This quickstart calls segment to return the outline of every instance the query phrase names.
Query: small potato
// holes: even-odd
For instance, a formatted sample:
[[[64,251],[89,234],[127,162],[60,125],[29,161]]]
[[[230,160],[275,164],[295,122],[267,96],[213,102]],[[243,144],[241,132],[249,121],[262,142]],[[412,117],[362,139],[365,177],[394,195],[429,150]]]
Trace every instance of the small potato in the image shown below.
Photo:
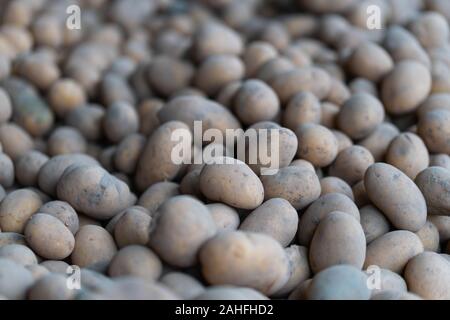
[[[207,207],[201,202],[189,196],[175,196],[165,202],[158,210],[150,228],[150,237],[149,244],[162,259],[168,263],[175,266],[182,267],[192,266],[196,263],[198,250],[207,240],[215,235],[217,231],[214,221]]]
[[[374,158],[375,162],[378,162],[384,160],[384,157],[392,140],[399,135],[399,131],[397,127],[391,123],[383,122],[377,126],[373,132],[362,140],[357,143],[369,150]]]
[[[450,170],[450,156],[449,156],[446,154],[436,154],[434,155],[430,155],[430,167],[433,166],[437,166]]]
[[[332,163],[338,154],[338,148],[337,139],[331,131],[325,127],[317,124],[307,123],[299,126],[296,131],[299,147],[297,152],[297,156],[310,162],[315,166],[320,167],[325,167]]]
[[[137,204],[147,209],[152,215],[156,212],[160,205],[170,198],[180,194],[179,191],[179,184],[172,182],[165,181],[163,182],[159,182],[152,185],[144,192],[142,194],[139,199]]]
[[[20,300],[25,298],[27,291],[32,285],[34,281],[31,273],[23,266],[9,259],[0,258],[0,294],[8,299],[15,300]]]
[[[266,235],[254,233],[238,231],[220,233],[205,243],[201,249],[199,257],[203,274],[206,280],[212,285],[233,285],[250,287],[268,295],[275,293],[287,282],[289,275],[288,262],[287,257],[282,247],[277,241]]]
[[[212,203],[205,205],[209,210],[212,217],[216,225],[218,233],[219,232],[233,231],[238,229],[240,223],[240,219],[238,214],[236,210],[231,207],[221,203]]]
[[[423,117],[427,112],[433,111],[437,109],[441,109],[450,110],[450,94],[448,93],[436,93],[428,96],[425,101],[421,104],[417,110],[417,114],[419,118]]]
[[[197,198],[202,199],[204,198],[201,192],[200,187],[200,175],[202,168],[202,167],[195,169],[188,172],[183,178],[180,183],[180,189],[181,193],[187,195],[191,195]]]
[[[92,104],[79,107],[71,111],[65,116],[65,120],[66,124],[77,129],[87,140],[94,141],[98,140],[103,136],[102,128],[102,124],[105,112],[104,108],[98,105]]]
[[[386,153],[386,162],[396,167],[405,173],[409,178],[413,179],[423,170],[429,166],[429,156],[427,148],[421,138],[415,134],[407,132],[399,134],[396,138],[393,139]]]
[[[294,166],[309,170],[315,173],[316,171],[316,170],[312,164],[310,162],[303,159],[295,159],[297,160],[293,160],[290,164],[290,166]]]
[[[92,225],[87,225],[80,228],[75,237],[75,246],[72,253],[71,258],[72,263],[82,268],[84,267],[101,272],[105,271],[108,267],[111,261],[116,254],[117,250],[114,240],[108,232],[103,227]]]
[[[364,78],[356,78],[350,82],[349,85],[350,92],[353,94],[361,93],[365,93],[373,95],[374,97],[378,97],[378,90],[374,83]]]
[[[23,233],[26,224],[28,220],[42,205],[42,201],[38,194],[30,190],[24,189],[19,189],[8,194],[3,200],[0,205],[0,225],[2,232],[12,232]]]
[[[13,111],[12,107],[12,103],[10,98],[8,94],[4,89],[0,88],[0,107],[1,105],[0,112],[0,123],[5,123],[9,121],[12,115],[12,111]]]
[[[37,264],[34,264],[26,266],[26,269],[31,272],[32,275],[35,282],[42,278],[50,273],[50,271],[46,268],[43,266]]]
[[[410,259],[405,269],[404,276],[410,291],[426,299],[437,300],[446,300],[450,299],[450,271],[449,262],[438,254],[433,252],[423,252]]]
[[[353,145],[353,141],[347,135],[340,131],[336,130],[331,130],[335,136],[338,142],[338,153],[347,148]]]
[[[144,134],[142,135],[148,136],[159,126],[160,122],[158,118],[158,112],[160,111],[164,104],[161,100],[154,98],[149,99],[145,100],[138,105],[138,113],[140,122],[139,127],[139,133]]]
[[[115,150],[114,159],[114,167],[118,170],[126,174],[130,174],[134,173],[138,161],[142,150],[145,146],[146,140],[144,136],[140,134],[135,133],[129,135],[122,140],[117,146]]]
[[[415,232],[422,228],[425,225],[427,213],[427,206],[424,197],[418,187],[402,172],[389,164],[383,163],[376,163],[369,167],[364,178],[364,184],[369,198],[375,206],[381,210],[394,227]]]
[[[380,282],[379,285],[379,289],[372,289],[372,297],[382,292],[393,290],[407,293],[407,286],[405,280],[398,274],[387,269],[379,269],[379,277]]]
[[[354,200],[353,192],[351,187],[343,180],[337,177],[333,177],[332,176],[328,177],[325,177],[320,180],[321,188],[321,196],[331,193],[340,193],[345,195],[351,199],[352,200]]]
[[[449,240],[450,240],[450,216],[440,216],[430,215],[428,219],[429,219],[429,221],[435,225],[438,230],[439,234],[439,238],[441,242],[445,242]]]
[[[53,216],[46,214],[38,213],[33,215],[26,225],[24,232],[25,237],[27,242],[34,251],[39,255],[47,259],[61,260],[69,256],[74,249],[75,241],[73,234],[70,231],[60,220]]]
[[[286,254],[289,262],[290,270],[290,275],[288,280],[284,286],[279,290],[275,294],[275,296],[282,296],[291,292],[300,284],[309,278],[311,273],[308,258],[308,248],[304,247],[293,244],[285,249]]]
[[[114,177],[101,167],[97,166],[79,165],[81,166],[74,165],[67,169],[61,177],[57,185],[57,190],[58,198],[67,202],[72,205],[75,210],[80,211],[91,217],[98,219],[106,219],[110,218],[130,205],[132,200],[132,196],[128,187],[125,183]]]
[[[118,142],[128,135],[134,133],[138,131],[139,123],[138,115],[136,109],[131,105],[125,102],[116,102],[109,106],[106,111],[103,122],[103,126],[105,134],[108,139],[113,142]]]
[[[312,239],[316,229],[321,220],[325,218],[328,214],[334,211],[338,211],[346,213],[352,216],[358,221],[360,220],[359,210],[358,209],[351,199],[344,195],[339,193],[329,193],[322,196],[313,202],[300,217],[299,224],[299,231],[297,234],[299,242],[301,245],[309,247],[311,239]]]
[[[366,205],[360,209],[360,215],[361,221],[360,221],[365,234],[367,244],[371,243],[372,241],[389,232],[390,228],[390,224],[386,218],[378,209],[371,205]]]
[[[271,22],[263,25],[259,35],[257,39],[268,42],[273,45],[276,49],[281,50],[286,49],[290,41],[289,34],[283,25],[283,24],[276,22]]]
[[[421,241],[417,235],[409,231],[403,230],[399,230],[395,231],[392,231],[385,234],[372,241],[367,247],[366,255],[366,259],[364,263],[364,268],[367,268],[372,265],[375,265],[382,268],[388,269],[399,274],[401,274],[408,261],[415,256],[423,252],[424,249]]]
[[[69,264],[63,261],[55,260],[46,260],[41,263],[40,266],[42,266],[49,270],[52,273],[57,273],[67,275],[67,270],[69,266]]]
[[[450,110],[439,109],[437,110],[431,111],[420,117],[417,126],[418,134],[424,141],[429,151],[435,153],[443,153],[450,154],[450,142],[447,138],[450,134]]]
[[[271,59],[276,57],[278,54],[276,48],[269,43],[264,41],[256,41],[251,43],[246,47],[242,58],[245,66],[246,72],[246,77],[251,77],[255,75],[257,71],[263,64]]]
[[[71,79],[67,78],[68,79],[60,79],[55,82],[51,87],[49,91],[49,101],[53,110],[58,116],[63,117],[68,113],[73,110],[83,105],[86,101],[86,95],[82,87],[75,81]]]
[[[258,176],[244,163],[238,160],[226,157],[217,160],[222,163],[206,164],[203,168],[200,175],[200,189],[206,198],[213,201],[219,201],[237,208],[246,209],[253,209],[259,206],[264,201],[264,188]],[[245,184],[241,183],[245,180]]]
[[[338,155],[335,160],[331,165],[329,169],[329,174],[340,178],[347,182],[351,186],[363,179],[364,175],[366,171],[374,162],[372,154],[365,148],[361,146],[355,145],[342,150]]]
[[[23,266],[28,267],[26,266],[36,265],[38,261],[36,256],[33,251],[28,248],[27,246],[18,244],[11,244],[0,247],[0,258],[10,259]]]
[[[314,94],[318,99],[322,99],[329,95],[331,87],[331,78],[325,71],[317,67],[303,67],[305,68],[296,69],[282,73],[273,77],[270,81],[269,84],[277,94],[282,104],[285,105],[296,93],[308,91]]]
[[[216,101],[220,104],[227,108],[231,109],[232,107],[234,98],[236,94],[241,87],[242,85],[242,81],[238,80],[237,81],[231,82],[229,83],[220,90],[216,96]]]
[[[14,177],[15,169],[14,164],[10,157],[6,154],[2,153],[0,153],[0,185],[4,187],[5,188],[9,188],[13,185],[14,181]]]
[[[79,228],[79,220],[78,216],[76,212],[69,203],[62,201],[56,200],[48,202],[41,206],[38,212],[48,214],[53,216],[57,218],[75,235]]]
[[[448,41],[450,31],[449,30],[449,26],[444,16],[437,12],[431,12],[425,12],[412,21],[410,27],[411,32],[414,34],[423,47],[428,48],[439,47],[445,45]]]
[[[75,290],[71,290],[67,285],[67,280],[66,276],[59,274],[48,274],[43,277],[33,284],[28,293],[28,298],[31,300],[71,300],[75,298],[76,292]]]
[[[14,244],[26,245],[25,237],[21,234],[13,232],[7,232],[4,231],[0,232],[0,248],[7,245]]]
[[[346,67],[353,75],[365,78],[376,83],[384,76],[391,71],[394,66],[393,60],[387,52],[380,46],[371,42],[364,42],[355,48],[346,62]]]
[[[356,267],[349,265],[336,265],[322,271],[316,275],[314,277],[308,288],[307,295],[308,299],[313,300],[368,300],[370,297],[370,290],[367,286],[367,278],[366,274]]]
[[[424,251],[430,251],[437,252],[439,248],[439,232],[435,225],[432,222],[428,221],[426,223],[416,234],[420,239],[424,247]]]
[[[115,225],[114,230],[114,237],[118,247],[121,248],[134,244],[139,245],[146,245],[149,240],[149,230],[151,223],[152,218],[150,216],[144,209],[137,209],[135,206],[130,208],[126,209],[124,213],[119,219]]]
[[[378,99],[369,94],[363,93],[353,94],[348,100],[346,100],[341,108],[337,117],[337,124],[340,129],[352,139],[361,139],[370,135],[383,120],[385,115],[383,106]]]
[[[346,100],[350,98],[351,94],[350,90],[344,82],[338,79],[332,77],[331,82],[331,88],[329,94],[326,99],[328,101],[339,106],[343,106],[342,105]]]
[[[297,210],[299,210],[306,207],[320,196],[320,183],[316,173],[310,170],[295,166],[291,166],[279,169],[275,175],[267,175],[261,177],[261,181],[264,187],[264,199],[267,200],[274,198],[282,198],[289,201],[290,204]]]
[[[170,272],[160,277],[160,282],[168,287],[183,299],[193,299],[199,296],[205,292],[205,287],[196,279],[185,273],[179,272]]]
[[[317,273],[327,268],[337,264],[341,264],[352,265],[358,268],[362,268],[364,262],[366,251],[366,242],[363,230],[359,222],[347,213],[338,211],[333,211],[325,216],[318,225],[311,240],[309,252],[309,259],[312,271]]]
[[[136,185],[139,190],[143,190],[155,183],[160,181],[173,179],[179,172],[182,167],[182,163],[177,164],[172,161],[172,152],[179,142],[171,140],[174,132],[183,132],[183,136],[187,139],[192,139],[192,136],[187,125],[178,121],[170,121],[160,126],[151,136],[148,140],[143,150],[137,163],[135,178]],[[183,154],[185,161],[191,160],[187,156]]]
[[[391,72],[383,79],[381,87],[381,94],[383,103],[387,112],[397,115],[405,114],[415,110],[425,100],[429,93],[431,88],[431,76],[429,71],[425,66],[418,62],[411,60],[407,60],[397,63]]]
[[[262,204],[248,215],[238,229],[245,231],[265,234],[275,239],[285,248],[293,239],[297,231],[298,221],[298,216],[297,212],[287,200],[279,198],[272,198]]]
[[[261,65],[256,74],[256,78],[260,79],[267,83],[275,78],[275,77],[284,73],[295,69],[295,65],[288,59],[283,57],[275,57],[270,59],[262,65]]]
[[[437,215],[450,215],[450,200],[448,197],[450,193],[450,171],[440,167],[429,167],[424,170],[416,177],[415,182],[425,198],[427,206],[428,214]]]
[[[49,160],[48,156],[38,151],[32,150],[27,152],[17,159],[15,167],[16,167],[16,176],[17,180],[21,185],[28,186],[33,186],[37,185],[39,172],[43,165]]]
[[[272,89],[261,80],[253,79],[244,81],[233,99],[234,110],[240,121],[245,125],[250,125],[262,121],[268,121],[274,119],[280,110],[280,105],[278,97]]]
[[[47,147],[49,155],[54,156],[63,154],[84,153],[86,150],[86,142],[84,138],[79,131],[70,127],[59,127],[53,131],[49,138],[47,142]]]
[[[319,124],[321,119],[321,107],[320,102],[315,95],[309,92],[302,92],[293,96],[289,101],[287,105],[283,114],[283,125],[290,129],[294,131],[298,128],[299,125],[307,123],[314,123]]]
[[[111,277],[132,276],[138,277],[150,281],[154,281],[158,279],[162,271],[162,264],[158,256],[149,249],[143,246],[135,245],[130,245],[119,250],[112,260],[109,266],[108,273]]]

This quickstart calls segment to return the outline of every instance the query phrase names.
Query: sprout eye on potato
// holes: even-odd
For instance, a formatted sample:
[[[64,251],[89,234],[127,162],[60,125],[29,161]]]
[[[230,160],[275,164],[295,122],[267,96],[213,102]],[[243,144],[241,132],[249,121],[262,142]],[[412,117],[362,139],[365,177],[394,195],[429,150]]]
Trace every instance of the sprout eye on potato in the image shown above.
[[[378,300],[450,299],[450,9],[449,0],[272,0],[268,1],[212,0],[75,0],[82,13],[82,29],[65,29],[67,1],[1,0],[0,39],[0,299],[61,300],[125,299]],[[70,290],[67,284],[80,268],[81,290]],[[379,22],[369,11],[375,6],[380,8]],[[379,287],[370,286],[374,277],[380,276]]]

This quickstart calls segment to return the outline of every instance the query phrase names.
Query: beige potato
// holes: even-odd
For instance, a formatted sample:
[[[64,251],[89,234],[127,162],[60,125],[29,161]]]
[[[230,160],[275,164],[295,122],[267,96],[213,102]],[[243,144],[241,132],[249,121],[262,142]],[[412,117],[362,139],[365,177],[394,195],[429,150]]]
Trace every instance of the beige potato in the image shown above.
[[[430,155],[430,167],[433,166],[437,166],[442,167],[448,170],[450,170],[450,156],[449,156],[446,154],[436,154],[434,155]]]
[[[2,232],[10,232],[23,233],[26,224],[29,218],[38,211],[42,204],[42,201],[38,194],[30,190],[24,189],[19,189],[8,194],[3,200],[0,205],[0,225]]]
[[[416,177],[415,182],[418,187],[421,191],[426,201],[428,212],[429,214],[438,215],[450,215],[450,202],[448,202],[448,195],[450,191],[450,186],[448,186],[448,181],[450,181],[450,171],[440,167],[429,167],[424,170]]]
[[[94,104],[89,104],[77,108],[73,110],[66,114],[65,119],[66,124],[78,129],[78,130],[87,140],[94,141],[99,140],[103,135],[102,124],[105,113],[104,107]]]
[[[126,174],[130,174],[134,173],[135,169],[143,148],[144,148],[146,141],[145,137],[140,134],[135,133],[127,136],[118,144],[115,150],[113,162],[114,162],[114,167],[118,170]]]
[[[435,153],[443,153],[450,154],[450,142],[446,138],[450,133],[449,129],[450,117],[450,110],[439,109],[427,112],[420,118],[417,124],[417,128],[419,136],[423,139],[429,151]]]
[[[33,150],[27,152],[17,159],[15,166],[16,170],[16,178],[18,182],[22,185],[27,186],[33,186],[37,185],[39,172],[42,167],[49,159],[49,157],[41,152]]]
[[[63,117],[68,113],[73,110],[83,105],[86,101],[86,94],[81,86],[75,81],[71,79],[67,78],[57,80],[51,87],[49,91],[49,101],[53,110],[58,116]]]
[[[282,74],[288,71],[294,70],[295,66],[289,59],[279,56],[268,60],[264,64],[260,66],[256,74],[256,78],[268,82],[272,80],[277,76]]]
[[[216,225],[217,232],[224,232],[237,230],[239,226],[240,222],[240,218],[238,212],[230,206],[220,203],[211,203],[206,205]]]
[[[20,300],[25,298],[28,289],[30,288],[34,281],[31,273],[23,266],[9,259],[1,258],[0,261],[0,294],[8,299],[13,300]]]
[[[239,231],[224,233],[220,233],[205,243],[205,245],[201,248],[199,256],[202,272],[206,280],[212,285],[233,285],[249,287],[268,295],[272,294],[279,290],[287,281],[289,277],[289,273],[287,256],[280,244],[275,240],[268,236],[261,234]]]
[[[444,16],[437,12],[425,12],[412,21],[410,27],[411,32],[416,36],[417,40],[421,43],[423,47],[428,48],[439,47],[444,45],[448,42],[449,34],[449,26]]]
[[[2,145],[3,152],[6,154],[14,161],[22,155],[33,148],[33,142],[30,135],[21,127],[13,123],[5,123],[0,125],[0,142]]]
[[[38,261],[36,256],[33,251],[24,245],[18,244],[11,244],[0,247],[0,258],[9,259],[25,267],[33,265],[37,265]]]
[[[367,246],[366,257],[364,264],[364,268],[374,265],[390,270],[399,274],[401,274],[406,265],[410,259],[424,251],[422,243],[419,237],[415,234],[409,231],[404,230],[390,231],[374,240]]]
[[[383,122],[377,126],[373,132],[362,140],[357,143],[369,150],[374,158],[375,162],[379,162],[383,160],[385,155],[392,140],[400,134],[399,130],[396,126],[392,124],[387,122]]]
[[[54,130],[49,137],[47,143],[47,151],[50,156],[55,156],[65,154],[84,153],[86,150],[86,142],[84,138],[79,131],[71,127],[60,127]]]
[[[365,234],[367,244],[371,243],[374,240],[387,233],[390,229],[390,225],[388,221],[384,215],[375,207],[371,205],[366,205],[360,208],[360,212],[361,224]]]
[[[321,188],[321,196],[331,193],[340,193],[345,195],[351,199],[352,200],[354,200],[354,197],[352,189],[345,181],[337,177],[336,177],[328,176],[330,177],[325,177],[320,180]]]
[[[149,214],[144,208],[132,207],[125,210],[124,214],[119,218],[113,228],[114,232],[114,238],[116,242],[118,247],[121,248],[131,245],[147,245],[149,238],[149,231],[152,219]]]
[[[110,105],[107,109],[104,117],[103,124],[104,131],[107,138],[111,141],[116,143],[128,135],[134,133],[138,131],[139,123],[138,115],[136,109],[131,105],[125,102],[117,102]]]
[[[152,214],[158,209],[160,205],[170,198],[174,196],[179,195],[179,184],[172,182],[165,181],[163,182],[159,182],[154,184],[142,193],[139,199],[137,204],[145,208]]]
[[[48,274],[43,277],[33,284],[28,293],[28,298],[31,300],[71,300],[75,298],[76,292],[75,290],[71,290],[67,285],[67,280],[66,276],[59,274]]]
[[[292,130],[295,131],[299,125],[307,123],[320,123],[321,117],[321,107],[320,102],[317,97],[313,93],[307,92],[301,92],[295,95],[291,98],[287,104],[283,114],[283,125]]]
[[[278,54],[276,48],[269,43],[264,41],[255,41],[247,45],[243,53],[242,59],[244,63],[246,71],[246,76],[250,77],[254,76],[259,68],[266,62],[271,59],[276,57]]]
[[[6,154],[2,153],[0,153],[0,185],[1,185],[5,188],[9,188],[13,185],[14,181],[15,169],[14,164],[10,157]]]
[[[335,160],[331,165],[328,172],[331,176],[335,176],[342,179],[352,186],[356,183],[363,179],[364,175],[366,171],[374,162],[372,154],[365,148],[356,144],[341,151],[337,156]]]
[[[38,212],[48,214],[53,216],[57,218],[75,235],[79,228],[79,218],[76,212],[69,203],[62,201],[56,200],[48,202],[41,206]]]
[[[290,270],[290,275],[288,280],[284,286],[273,295],[275,296],[283,296],[293,291],[298,285],[302,283],[310,277],[311,272],[308,259],[308,249],[305,247],[293,244],[286,248],[285,251],[289,262]]]
[[[450,217],[448,216],[444,216],[430,215],[428,218],[430,222],[434,224],[438,230],[440,242],[445,242],[449,240],[450,240],[450,228],[449,230],[450,224]]]
[[[440,242],[439,232],[437,228],[433,223],[428,220],[427,220],[426,224],[420,230],[416,232],[416,234],[420,239],[424,247],[424,251],[428,251],[437,252],[439,249],[439,240]]]

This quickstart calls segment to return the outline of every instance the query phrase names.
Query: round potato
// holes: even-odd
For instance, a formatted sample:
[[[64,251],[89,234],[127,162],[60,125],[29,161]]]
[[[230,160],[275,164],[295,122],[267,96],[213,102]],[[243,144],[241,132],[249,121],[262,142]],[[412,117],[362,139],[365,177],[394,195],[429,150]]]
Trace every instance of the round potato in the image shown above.
[[[48,156],[36,150],[32,150],[27,152],[17,159],[15,166],[16,170],[16,178],[18,182],[22,185],[27,186],[33,186],[37,185],[39,172],[43,165],[49,160]]]
[[[299,125],[307,123],[320,123],[321,117],[321,107],[320,102],[317,97],[313,93],[307,92],[301,92],[293,96],[289,101],[284,111],[283,116],[283,125],[292,130],[295,131]]]
[[[71,300],[75,298],[76,292],[75,290],[71,290],[67,285],[67,279],[65,275],[59,274],[48,274],[43,277],[33,284],[28,293],[28,298],[31,300]]]
[[[417,124],[417,130],[419,135],[424,141],[429,151],[435,153],[443,153],[450,154],[450,143],[447,138],[450,134],[450,125],[449,127],[450,119],[450,110],[439,109],[432,111],[428,112],[420,118]]]
[[[436,154],[434,155],[430,155],[430,167],[433,166],[437,166],[442,167],[448,170],[450,170],[450,156],[449,156],[446,154]]]
[[[236,210],[231,207],[221,203],[212,203],[205,205],[209,210],[212,217],[216,225],[218,233],[219,232],[234,231],[239,227],[240,221],[239,215]]]
[[[450,240],[450,216],[440,216],[432,215],[428,217],[429,221],[435,225],[437,229],[438,229],[440,242],[445,242],[449,240]]]
[[[32,285],[34,281],[32,274],[23,266],[9,259],[0,258],[0,294],[8,299],[15,300],[20,300],[25,298],[27,291]]]
[[[353,145],[339,152],[335,160],[329,168],[329,173],[331,176],[335,176],[342,179],[352,186],[356,183],[362,180],[367,169],[374,163],[374,159],[371,153],[365,148],[361,146],[357,145]]]
[[[420,239],[424,247],[424,251],[428,251],[437,252],[439,248],[440,237],[439,236],[439,232],[436,226],[431,222],[427,220],[426,224],[420,230],[416,232],[416,234]]]
[[[384,215],[375,207],[371,205],[366,205],[360,209],[360,215],[361,221],[360,221],[365,234],[367,244],[371,243],[375,239],[387,233],[390,229],[390,225],[388,221]]]
[[[321,188],[321,196],[331,193],[340,193],[345,195],[351,199],[352,200],[354,200],[354,197],[352,189],[345,181],[337,177],[335,177],[329,176],[331,177],[325,177],[320,180]]]
[[[149,240],[149,230],[151,223],[152,218],[150,217],[149,213],[144,210],[146,209],[137,209],[136,207],[132,207],[125,210],[124,214],[118,219],[114,227],[114,238],[116,242],[118,247],[121,248],[131,245],[146,245]]]
[[[18,189],[8,194],[3,200],[0,205],[0,225],[2,232],[12,232],[23,233],[26,224],[29,218],[38,211],[38,210],[42,205],[42,201],[37,193],[27,189]]]
[[[11,244],[0,247],[0,258],[4,258],[12,260],[26,267],[29,266],[38,264],[37,258],[33,251],[24,245],[18,244]]]
[[[399,135],[400,132],[396,126],[387,122],[383,122],[375,128],[375,129],[372,133],[362,140],[357,143],[370,151],[376,162],[382,161],[392,140]]]
[[[179,195],[179,186],[177,183],[164,181],[165,182],[160,182],[156,183],[151,186],[144,192],[142,194],[139,199],[137,204],[145,208],[152,214],[158,209],[160,205],[170,198],[174,196]]]
[[[56,201],[51,201],[44,204],[37,212],[49,214],[57,218],[75,235],[79,228],[79,219],[77,214],[73,208],[67,202],[55,200]]]

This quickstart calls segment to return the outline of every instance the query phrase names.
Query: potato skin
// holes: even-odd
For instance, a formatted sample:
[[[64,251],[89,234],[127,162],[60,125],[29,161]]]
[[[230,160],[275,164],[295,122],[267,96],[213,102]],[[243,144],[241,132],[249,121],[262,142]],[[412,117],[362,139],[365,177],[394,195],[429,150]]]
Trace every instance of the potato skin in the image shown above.
[[[320,180],[321,188],[321,196],[331,193],[340,193],[345,195],[351,199],[353,202],[354,198],[354,197],[352,189],[345,181],[337,177],[333,177],[332,176],[328,177],[325,177]]]
[[[233,162],[230,164],[226,163],[222,164],[206,164],[203,168],[200,174],[200,189],[203,195],[209,200],[222,202],[234,207],[244,209],[253,209],[259,206],[264,201],[264,188],[258,176],[244,163],[238,160],[225,157],[220,160]]]
[[[334,161],[329,168],[329,174],[340,178],[347,182],[351,186],[363,179],[364,175],[366,171],[374,162],[372,154],[365,148],[361,146],[357,145],[353,145],[343,150],[339,153]]]
[[[168,200],[158,209],[151,226],[149,244],[162,259],[173,266],[184,267],[193,266],[197,260],[197,254],[200,248],[207,240],[215,235],[217,231],[215,223],[206,206],[201,202],[190,196],[175,196]]]
[[[231,285],[244,286],[256,289],[265,294],[269,295],[274,293],[278,290],[287,282],[289,274],[287,258],[283,249],[277,241],[268,236],[261,234],[239,231],[235,231],[219,234],[205,243],[200,252],[200,261],[203,275],[208,282],[213,285]]]
[[[131,245],[146,245],[149,240],[149,230],[151,223],[152,218],[150,216],[148,212],[143,209],[139,209],[135,207],[132,207],[125,210],[124,214],[119,218],[114,227],[114,238],[116,242],[118,247],[121,248]]]
[[[248,215],[238,229],[245,231],[265,234],[275,239],[285,248],[292,240],[294,238],[297,231],[298,221],[298,216],[297,212],[287,200],[279,198],[272,198],[262,204]]]
[[[115,255],[117,251],[117,248],[113,238],[111,236],[105,229],[99,226],[91,225],[87,225],[80,228],[75,237],[75,246],[71,255],[71,259],[72,263],[81,267],[82,269],[84,267],[101,272],[107,269],[112,259]]]
[[[30,288],[34,281],[32,276],[30,272],[23,266],[9,259],[0,258],[0,294],[8,299],[15,300],[20,300],[25,298],[28,289]]]
[[[33,284],[29,291],[28,296],[29,300],[71,300],[76,296],[76,291],[72,290],[67,287],[67,279],[64,275],[60,274],[48,274],[43,277]]]
[[[291,166],[279,169],[275,175],[270,175],[262,176],[261,180],[264,187],[264,193],[265,201],[274,198],[282,198],[289,201],[292,206],[297,210],[304,208],[317,199],[320,195],[320,183],[316,173],[308,169],[295,166]]]
[[[387,233],[390,229],[390,225],[388,221],[384,215],[375,207],[371,205],[366,205],[360,209],[360,215],[361,221],[360,221],[365,234],[367,244],[371,243],[375,239]]]
[[[3,200],[0,205],[0,224],[2,232],[12,232],[23,233],[26,223],[31,216],[38,211],[42,204],[42,201],[38,194],[28,189],[19,189],[8,194]]]
[[[311,240],[309,252],[309,259],[312,271],[317,273],[327,268],[337,264],[341,264],[352,265],[358,268],[362,268],[365,259],[366,249],[366,242],[363,229],[358,221],[345,212],[333,211],[321,220]]]
[[[392,124],[387,122],[384,122],[379,125],[375,129],[372,133],[362,140],[357,143],[370,151],[376,162],[384,161],[384,156],[392,140],[400,133],[397,127]]]
[[[48,202],[41,206],[39,210],[40,213],[45,213],[53,216],[57,218],[62,221],[65,226],[75,235],[79,228],[79,219],[77,214],[75,210],[71,207],[69,203],[62,201],[56,200]]]
[[[18,244],[11,244],[0,247],[0,258],[4,258],[12,260],[26,267],[34,265],[37,265],[37,258],[33,251],[28,247],[24,245]]]
[[[450,271],[449,262],[438,254],[433,252],[424,252],[410,259],[405,269],[404,275],[410,291],[417,294],[425,299],[440,300],[446,300],[450,299]]]
[[[447,138],[450,134],[450,110],[439,109],[427,112],[421,117],[419,119],[417,126],[417,130],[419,135],[424,141],[429,151],[435,153],[443,153],[450,154],[450,143]]]
[[[415,256],[423,252],[424,249],[421,241],[417,235],[409,231],[403,230],[399,230],[386,233],[373,241],[367,246],[366,257],[364,264],[364,269],[372,265],[376,265],[382,268],[388,269],[394,272],[401,274],[408,261]]]
[[[14,164],[10,157],[9,156],[5,154],[0,152],[0,185],[5,188],[8,188],[12,186],[14,182],[15,170]]]
[[[233,231],[238,229],[240,223],[240,219],[239,215],[236,210],[229,206],[221,203],[211,203],[206,205],[215,223],[217,228],[217,232]]]
[[[364,184],[369,198],[386,216],[394,227],[415,232],[422,228],[426,221],[427,211],[427,206],[424,197],[416,184],[402,172],[389,164],[383,163],[376,163],[369,167],[364,178]]]
[[[16,166],[16,178],[18,182],[22,185],[27,186],[34,186],[37,184],[39,171],[45,163],[49,160],[48,156],[38,151],[33,150],[26,153],[17,159]]]
[[[179,184],[172,182],[165,181],[163,182],[159,182],[154,184],[144,191],[141,195],[139,199],[137,204],[145,208],[152,214],[158,209],[160,205],[170,198],[174,196],[179,195]]]
[[[33,215],[26,225],[24,233],[27,242],[34,251],[39,255],[47,259],[62,260],[69,256],[74,249],[75,241],[73,234],[70,231],[60,220],[53,216],[46,214],[37,213]]]
[[[450,192],[450,171],[440,167],[429,167],[419,173],[415,180],[416,184],[422,193],[426,201],[428,213],[434,215],[450,215],[450,198],[449,200]]]
[[[434,224],[438,230],[439,234],[439,238],[440,242],[445,242],[449,240],[450,240],[450,216],[444,216],[430,215],[428,218],[430,222]]]
[[[428,251],[437,252],[439,249],[439,243],[440,241],[439,236],[439,232],[437,228],[433,223],[428,220],[427,220],[426,224],[420,230],[416,232],[416,234],[420,239],[424,247],[424,251]]]

